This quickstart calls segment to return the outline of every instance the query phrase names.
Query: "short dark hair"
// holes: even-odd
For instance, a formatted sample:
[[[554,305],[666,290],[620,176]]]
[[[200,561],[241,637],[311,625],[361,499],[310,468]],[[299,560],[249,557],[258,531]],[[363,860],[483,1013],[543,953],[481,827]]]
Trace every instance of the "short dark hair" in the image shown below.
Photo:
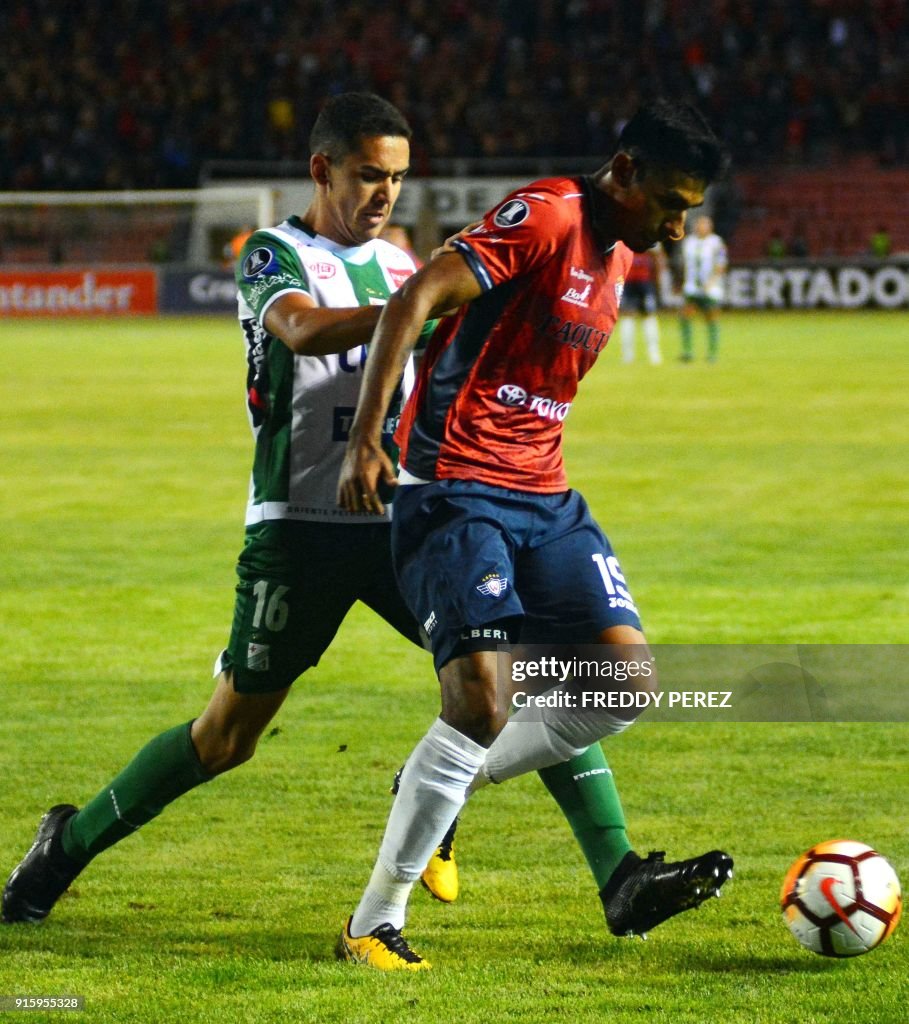
[[[725,173],[729,162],[728,154],[704,117],[696,108],[687,103],[658,99],[643,105],[624,127],[619,136],[618,149],[636,158],[645,173],[648,166],[683,172],[708,184]]]
[[[378,95],[362,92],[349,92],[340,94],[328,100],[321,110],[312,129],[309,140],[311,154],[324,153],[333,159],[340,159],[356,149],[363,137],[390,136],[411,138],[411,129],[405,118],[396,107]]]

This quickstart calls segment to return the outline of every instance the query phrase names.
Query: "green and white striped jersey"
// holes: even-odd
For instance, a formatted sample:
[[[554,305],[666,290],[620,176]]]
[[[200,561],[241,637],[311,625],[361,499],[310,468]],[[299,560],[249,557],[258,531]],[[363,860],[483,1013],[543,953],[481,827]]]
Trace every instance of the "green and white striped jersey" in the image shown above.
[[[719,301],[724,298],[724,282],[723,275],[727,267],[727,251],[725,243],[717,234],[713,233],[701,237],[694,233],[686,236],[682,244],[682,251],[684,270],[683,294],[701,296]]]
[[[267,310],[278,297],[292,291],[303,291],[320,307],[347,308],[383,303],[416,269],[408,254],[380,238],[348,248],[311,232],[295,215],[274,228],[256,231],[245,244],[237,264],[238,314],[246,342],[248,411],[255,440],[255,452],[245,524],[249,525],[276,518],[375,524],[377,516],[348,513],[337,506],[336,489],[343,455],[361,384],[366,353],[366,344],[343,353],[318,356],[296,355],[262,326]],[[389,411],[382,438],[391,453],[402,397],[400,393]],[[402,385],[409,391],[413,369],[409,367]]]

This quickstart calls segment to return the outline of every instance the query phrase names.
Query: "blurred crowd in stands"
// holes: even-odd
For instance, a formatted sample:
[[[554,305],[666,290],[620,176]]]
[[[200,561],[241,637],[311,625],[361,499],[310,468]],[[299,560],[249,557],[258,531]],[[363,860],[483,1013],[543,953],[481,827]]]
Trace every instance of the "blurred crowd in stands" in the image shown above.
[[[609,153],[618,129],[641,100],[657,93],[688,97],[703,109],[730,147],[738,167],[831,162],[856,152],[870,153],[884,166],[909,162],[909,2],[903,0],[380,0],[79,0],[6,0],[0,7],[0,42],[5,86],[0,97],[0,189],[193,187],[206,160],[306,160],[308,130],[324,97],[349,89],[375,90],[404,110],[415,128],[414,171],[424,174],[453,157],[603,157]]]

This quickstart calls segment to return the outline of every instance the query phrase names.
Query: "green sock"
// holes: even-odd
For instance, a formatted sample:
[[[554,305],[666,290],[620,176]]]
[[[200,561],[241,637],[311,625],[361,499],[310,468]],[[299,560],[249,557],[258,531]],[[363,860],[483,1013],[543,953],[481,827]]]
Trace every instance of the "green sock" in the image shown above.
[[[595,743],[583,753],[564,763],[540,770],[538,774],[563,811],[590,866],[598,887],[602,889],[622,859],[632,848],[627,836],[625,818],[612,773],[608,766],[599,743]]]
[[[681,333],[681,347],[682,355],[687,357],[692,355],[693,347],[693,333],[691,321],[686,317],[681,317],[679,322]]]
[[[720,330],[718,321],[709,321],[707,326],[708,332],[708,356],[715,359],[718,354]]]
[[[196,786],[213,777],[204,770],[192,743],[189,722],[166,731],[150,741],[110,783],[66,823],[61,838],[63,851],[74,860],[85,865],[98,854],[160,814],[166,805]]]

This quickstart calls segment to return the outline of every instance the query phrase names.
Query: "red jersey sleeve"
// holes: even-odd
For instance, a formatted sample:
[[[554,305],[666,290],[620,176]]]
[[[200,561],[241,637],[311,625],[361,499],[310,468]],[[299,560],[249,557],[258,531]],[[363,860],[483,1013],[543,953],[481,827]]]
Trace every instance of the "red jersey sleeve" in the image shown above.
[[[532,185],[511,194],[498,206],[486,214],[482,225],[453,244],[462,253],[485,292],[506,281],[539,268],[559,252],[569,232],[574,226],[573,210],[565,198],[576,198],[577,192],[566,194],[540,183],[539,187]]]

